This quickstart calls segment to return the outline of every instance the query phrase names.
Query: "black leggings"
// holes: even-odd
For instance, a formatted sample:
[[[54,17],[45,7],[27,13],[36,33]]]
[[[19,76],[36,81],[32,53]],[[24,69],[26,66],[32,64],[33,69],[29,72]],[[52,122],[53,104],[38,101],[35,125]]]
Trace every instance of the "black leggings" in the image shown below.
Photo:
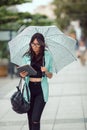
[[[40,121],[41,115],[43,111],[44,107],[46,103],[47,102],[44,102],[42,89],[41,86],[41,82],[29,82],[29,86],[31,95],[30,105],[30,109],[28,113],[27,112],[28,118],[29,130],[40,130]]]

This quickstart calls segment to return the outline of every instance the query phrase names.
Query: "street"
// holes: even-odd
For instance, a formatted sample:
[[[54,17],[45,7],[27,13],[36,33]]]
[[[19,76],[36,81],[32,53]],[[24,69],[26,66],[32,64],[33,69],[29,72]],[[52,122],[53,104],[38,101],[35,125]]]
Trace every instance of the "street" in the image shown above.
[[[53,78],[51,79],[49,79],[49,99],[44,110],[41,120],[41,130],[87,130],[87,64],[84,66],[81,65],[79,61],[76,61],[66,67],[57,74],[54,74]],[[28,130],[27,118],[26,114],[22,115],[18,114],[13,111],[11,107],[10,98],[13,93],[16,89],[15,87],[18,83],[19,79],[16,77],[15,76],[12,80],[9,76],[5,78],[0,78],[0,130],[10,130],[8,129],[17,130]]]

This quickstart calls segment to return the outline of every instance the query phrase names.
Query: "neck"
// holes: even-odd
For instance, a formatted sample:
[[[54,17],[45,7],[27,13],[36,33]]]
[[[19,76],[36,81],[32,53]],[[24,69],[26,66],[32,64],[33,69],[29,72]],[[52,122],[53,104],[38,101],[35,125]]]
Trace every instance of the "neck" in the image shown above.
[[[36,55],[40,54],[38,53],[40,52],[35,52]]]

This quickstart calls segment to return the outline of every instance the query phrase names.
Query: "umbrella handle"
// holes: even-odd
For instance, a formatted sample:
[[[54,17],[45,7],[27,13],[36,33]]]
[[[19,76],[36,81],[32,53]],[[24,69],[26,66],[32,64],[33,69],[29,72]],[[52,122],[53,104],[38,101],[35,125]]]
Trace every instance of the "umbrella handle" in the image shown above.
[[[43,68],[45,65],[45,57],[43,55]],[[45,77],[45,72],[42,72],[42,77]]]
[[[45,77],[45,72],[42,72],[42,77]]]

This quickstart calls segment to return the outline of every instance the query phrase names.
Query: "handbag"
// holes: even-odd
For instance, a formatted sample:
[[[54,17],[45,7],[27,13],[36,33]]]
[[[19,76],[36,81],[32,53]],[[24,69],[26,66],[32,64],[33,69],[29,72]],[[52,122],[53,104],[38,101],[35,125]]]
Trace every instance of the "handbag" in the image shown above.
[[[15,112],[20,114],[27,113],[29,111],[30,107],[29,96],[28,89],[26,84],[25,82],[22,89],[22,78],[20,78],[19,84],[17,87],[16,85],[17,91],[15,92],[14,93],[11,97],[10,99],[11,101],[12,108]],[[26,90],[26,91],[28,102],[27,102],[23,96],[24,88],[25,86]]]

